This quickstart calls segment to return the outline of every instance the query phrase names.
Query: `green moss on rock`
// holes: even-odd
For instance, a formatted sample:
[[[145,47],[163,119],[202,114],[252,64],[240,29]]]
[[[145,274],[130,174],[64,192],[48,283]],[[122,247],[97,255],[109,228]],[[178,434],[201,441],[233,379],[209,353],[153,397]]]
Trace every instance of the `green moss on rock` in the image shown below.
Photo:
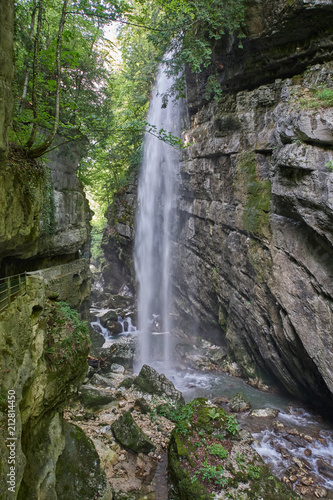
[[[100,498],[109,489],[107,479],[104,472],[100,467],[100,463],[98,455],[92,442],[84,433],[80,428],[72,424],[64,422],[65,447],[63,452],[60,456],[56,468],[56,491],[59,499],[87,499]]]
[[[269,233],[269,212],[271,197],[271,185],[269,180],[258,179],[255,154],[251,151],[241,153],[238,157],[237,168],[237,180],[242,186],[246,198],[244,206],[242,218],[244,229],[248,232],[257,236],[267,236]]]
[[[125,412],[122,416],[112,423],[111,428],[116,438],[121,445],[130,450],[136,453],[148,453],[153,450],[155,446],[135,422],[130,412]]]

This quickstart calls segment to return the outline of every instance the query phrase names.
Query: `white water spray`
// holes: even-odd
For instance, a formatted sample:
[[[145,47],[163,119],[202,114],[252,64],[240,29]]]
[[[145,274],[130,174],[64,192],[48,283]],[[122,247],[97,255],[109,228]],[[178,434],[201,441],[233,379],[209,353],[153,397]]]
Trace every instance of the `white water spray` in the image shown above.
[[[170,233],[173,223],[177,178],[179,167],[179,152],[173,147],[150,134],[146,133],[144,144],[143,162],[140,173],[138,191],[138,207],[136,219],[135,250],[135,267],[138,286],[138,326],[140,333],[140,367],[144,364],[152,364],[156,361],[162,361],[165,372],[171,368],[170,317],[170,258],[171,246]],[[150,105],[148,120],[149,124],[156,126],[157,131],[162,129],[178,137],[180,132],[180,105],[170,100],[167,107],[163,107],[162,95],[166,93],[173,83],[172,79],[167,77],[161,65],[157,78]],[[159,340],[163,339],[161,351],[158,356],[154,350],[154,346],[157,336],[154,327],[153,314],[161,326],[163,335],[158,335]]]

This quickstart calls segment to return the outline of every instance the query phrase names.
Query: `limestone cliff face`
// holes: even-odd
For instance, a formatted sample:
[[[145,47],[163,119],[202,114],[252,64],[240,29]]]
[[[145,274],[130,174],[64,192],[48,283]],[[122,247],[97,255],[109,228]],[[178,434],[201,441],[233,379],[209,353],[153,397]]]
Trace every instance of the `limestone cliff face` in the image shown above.
[[[70,261],[82,255],[89,257],[90,231],[89,221],[91,217],[91,213],[83,191],[83,186],[74,173],[81,158],[79,147],[64,145],[50,152],[44,166],[40,164],[20,158],[19,153],[13,151],[10,155],[7,168],[2,172],[2,181],[0,191],[1,208],[0,237],[0,258],[2,262],[2,274],[7,275],[26,270],[33,270]]]
[[[333,280],[333,211],[333,120],[332,101],[325,100],[327,96],[333,97],[331,33],[324,22],[322,34],[316,29],[321,18],[332,19],[333,9],[329,1],[295,3],[291,9],[280,12],[280,23],[275,22],[272,14],[273,25],[257,27],[243,46],[255,50],[243,55],[236,64],[232,50],[221,51],[218,57],[226,66],[220,77],[225,93],[219,102],[204,103],[193,80],[189,76],[189,108],[191,112],[191,126],[184,136],[191,145],[184,156],[179,202],[179,231],[174,246],[174,281],[177,307],[181,316],[198,319],[196,326],[203,335],[218,337],[228,346],[228,357],[239,364],[245,376],[255,383],[276,380],[301,399],[333,406]],[[272,57],[257,61],[255,48],[259,46]],[[284,61],[284,68],[276,68],[277,61]],[[300,74],[292,72],[293,63]],[[275,78],[284,74],[290,78]]]
[[[103,236],[102,247],[104,251],[105,260],[102,271],[105,285],[112,293],[116,294],[124,283],[132,288],[135,281],[134,273],[133,250],[134,232],[135,214],[137,203],[137,180],[128,185],[126,190],[120,189],[115,197],[115,201],[108,209],[106,215],[108,223],[108,227]]]
[[[223,40],[216,49],[212,66],[216,69],[224,92],[219,102],[204,100],[203,86],[208,74],[195,75],[187,74],[190,124],[183,138],[192,145],[185,151],[181,169],[181,184],[178,197],[178,216],[173,233],[173,281],[175,305],[180,323],[187,332],[197,332],[228,347],[228,361],[236,361],[244,374],[254,385],[276,382],[301,399],[333,406],[333,258],[333,172],[333,122],[332,99],[333,92],[332,35],[333,10],[332,2],[324,0],[291,1],[269,0],[261,2],[248,2],[246,34],[241,50],[233,40]],[[116,225],[113,217],[109,233],[116,231],[116,238],[110,237],[118,255],[130,248],[130,221]],[[118,212],[125,202],[134,206],[132,193],[125,193],[112,210]]]
[[[316,81],[329,86],[331,66],[326,64],[306,73],[295,87],[292,80],[280,81],[253,90],[225,96],[219,103],[206,106],[192,118],[192,129],[185,135],[192,144],[182,165],[182,182],[179,209],[180,216],[178,237],[175,243],[175,270],[176,303],[180,313],[190,318],[199,317],[198,330],[206,335],[221,333],[221,338],[228,343],[229,358],[238,362],[244,374],[254,382],[268,378],[279,381],[290,391],[303,399],[330,399],[333,391],[332,364],[332,333],[333,267],[332,263],[333,175],[328,168],[332,159],[332,109],[309,109],[309,92],[303,90]],[[304,92],[304,109],[293,94]]]
[[[1,451],[0,468],[1,472],[0,487],[0,498],[5,499],[13,498],[24,499],[61,499],[66,497],[66,491],[71,491],[71,498],[92,498],[100,492],[106,492],[108,488],[105,474],[100,471],[98,456],[92,444],[79,429],[65,422],[62,416],[63,409],[80,385],[87,369],[86,358],[89,346],[89,330],[76,329],[69,308],[49,299],[52,290],[41,275],[28,276],[26,295],[17,298],[0,316],[0,347],[1,393],[0,420]],[[8,413],[7,394],[14,395],[15,400],[13,410],[14,417]],[[72,459],[75,464],[74,470],[68,466],[64,467],[64,459],[68,460],[68,453],[72,453]],[[10,491],[10,466],[14,462],[14,486]],[[12,455],[7,445],[14,443]],[[9,441],[8,436],[16,439]],[[70,478],[67,474],[71,470]]]

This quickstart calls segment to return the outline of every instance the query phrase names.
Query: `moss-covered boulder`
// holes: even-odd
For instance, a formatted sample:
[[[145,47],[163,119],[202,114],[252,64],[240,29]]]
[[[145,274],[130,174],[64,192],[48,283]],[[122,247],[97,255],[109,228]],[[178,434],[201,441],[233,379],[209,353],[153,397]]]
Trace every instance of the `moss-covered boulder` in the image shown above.
[[[106,500],[111,500],[112,496],[105,473],[100,467],[100,463],[99,458],[93,443],[84,433],[80,428],[72,424],[64,422],[65,447],[63,452],[58,459],[56,470],[56,490],[58,499],[85,499],[102,498]]]
[[[212,406],[208,401],[202,398],[198,398],[184,406],[180,413],[177,424],[172,433],[168,451],[168,466],[170,487],[169,500],[211,500],[218,494],[218,499],[251,500],[265,499],[276,500],[291,500],[300,498],[291,489],[272,475],[270,470],[257,453],[249,444],[248,440],[244,440],[235,417],[227,414],[223,409]]]
[[[157,395],[164,395],[173,400],[181,403],[185,403],[181,392],[177,390],[173,384],[164,374],[160,374],[153,368],[147,365],[143,365],[138,376],[134,379],[134,384],[137,388],[143,392],[150,394]]]
[[[111,426],[111,428],[118,442],[127,449],[136,453],[148,453],[156,447],[154,445],[146,435],[135,422],[130,412],[125,412],[122,416],[115,421]]]

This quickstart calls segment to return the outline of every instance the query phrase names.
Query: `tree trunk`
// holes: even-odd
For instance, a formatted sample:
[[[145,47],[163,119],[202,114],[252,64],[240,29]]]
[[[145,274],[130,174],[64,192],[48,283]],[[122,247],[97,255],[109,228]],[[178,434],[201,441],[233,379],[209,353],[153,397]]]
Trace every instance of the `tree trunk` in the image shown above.
[[[33,115],[34,121],[31,133],[29,138],[25,146],[29,149],[31,148],[36,138],[37,130],[38,107],[37,100],[37,77],[38,71],[39,51],[40,37],[42,22],[43,4],[43,0],[39,0],[38,5],[38,16],[37,29],[34,42],[34,49],[33,70],[32,101]]]
[[[19,111],[20,115],[23,111],[25,103],[25,101],[27,93],[29,78],[30,72],[29,62],[27,62],[27,64],[24,82],[22,94],[21,98],[21,102]],[[35,0],[33,2],[33,7],[31,19],[30,35],[29,36],[30,40],[32,40],[34,31],[36,14],[37,10],[37,1]]]

